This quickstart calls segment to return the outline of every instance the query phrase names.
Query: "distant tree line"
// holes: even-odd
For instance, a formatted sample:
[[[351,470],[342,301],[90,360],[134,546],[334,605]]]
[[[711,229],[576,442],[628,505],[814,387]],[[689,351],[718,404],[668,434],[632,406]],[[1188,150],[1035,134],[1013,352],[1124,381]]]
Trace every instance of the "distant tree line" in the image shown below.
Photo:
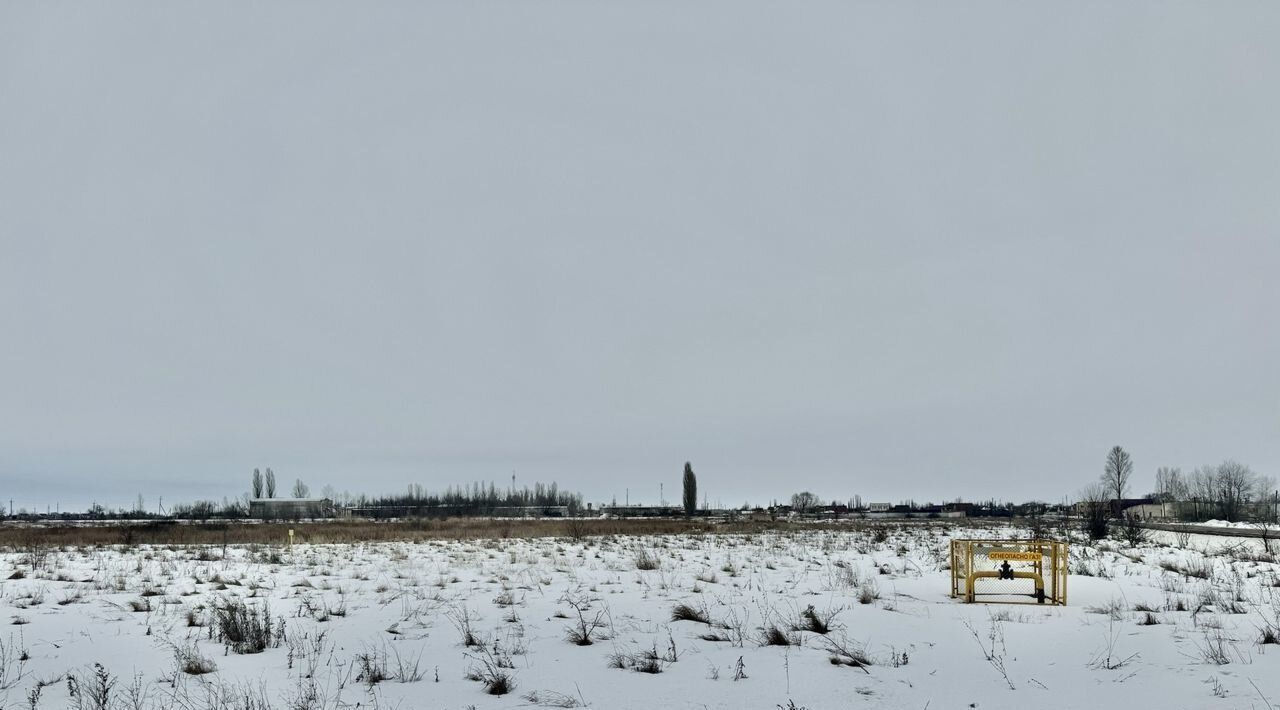
[[[1245,520],[1259,520],[1274,522],[1277,515],[1277,497],[1275,481],[1258,473],[1245,464],[1232,460],[1228,460],[1216,465],[1200,466],[1187,473],[1176,467],[1162,467],[1157,470],[1154,500],[1169,508],[1171,516],[1188,521],[1201,521],[1211,519],[1221,519],[1233,522]]]
[[[40,513],[19,509],[11,517],[0,514],[0,518],[19,520],[60,520],[65,521],[88,520],[136,520],[140,521],[176,519],[187,520],[240,519],[248,517],[248,505],[241,499],[224,499],[220,502],[212,500],[201,500],[173,505],[163,512],[142,510],[139,503],[115,508],[98,503],[92,504],[87,510]]]
[[[416,510],[421,514],[431,514],[433,510],[445,511],[451,515],[489,515],[502,508],[563,509],[570,515],[578,515],[583,508],[582,494],[560,490],[555,482],[547,484],[539,482],[519,488],[501,488],[491,481],[486,484],[478,482],[468,485],[450,486],[442,492],[429,492],[421,484],[410,484],[404,494],[370,497],[362,495],[347,499],[347,505],[356,508],[369,508],[382,507],[406,509],[407,515]]]
[[[1160,517],[1179,519],[1186,522],[1201,522],[1215,518],[1237,523],[1248,520],[1274,524],[1280,516],[1280,497],[1274,479],[1261,475],[1245,464],[1229,459],[1219,464],[1199,466],[1187,474],[1177,467],[1159,467],[1155,475],[1156,490],[1145,499],[1127,500],[1134,466],[1132,456],[1120,446],[1114,446],[1107,454],[1099,480],[1081,491],[1077,508],[1083,530],[1096,540],[1108,535],[1112,521],[1119,519],[1132,536],[1138,532],[1139,516],[1131,512],[1133,504],[1154,503],[1162,508]]]

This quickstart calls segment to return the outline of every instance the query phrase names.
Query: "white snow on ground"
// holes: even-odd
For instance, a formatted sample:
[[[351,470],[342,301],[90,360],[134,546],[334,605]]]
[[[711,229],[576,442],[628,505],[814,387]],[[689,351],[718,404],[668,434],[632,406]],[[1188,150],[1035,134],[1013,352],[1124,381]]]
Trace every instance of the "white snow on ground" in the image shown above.
[[[112,708],[495,708],[585,704],[595,708],[840,708],[1263,708],[1280,701],[1280,646],[1260,644],[1262,630],[1279,624],[1280,572],[1257,541],[1195,536],[1185,550],[1166,532],[1136,550],[1114,542],[1073,546],[1068,607],[963,604],[948,598],[948,536],[992,534],[934,525],[733,535],[478,540],[272,547],[214,547],[67,548],[33,559],[23,551],[0,554],[0,613],[7,624],[0,633],[0,706],[43,708],[94,708],[95,662],[114,680],[106,705]],[[258,653],[238,654],[218,639],[217,608],[240,602],[269,611],[286,639]],[[503,697],[486,694],[484,679],[508,673],[516,687]],[[687,605],[712,623],[672,619],[677,604]],[[794,646],[762,646],[765,630],[776,627]],[[808,608],[832,627],[826,635],[805,629]],[[591,645],[575,645],[568,636],[586,623]],[[872,664],[864,668],[834,662],[864,657]],[[373,683],[369,669],[391,676]],[[29,693],[46,684],[31,705]]]
[[[1245,522],[1241,521],[1235,522],[1214,519],[1195,524],[1210,527],[1217,527],[1239,529],[1256,529],[1260,526],[1255,523]]]

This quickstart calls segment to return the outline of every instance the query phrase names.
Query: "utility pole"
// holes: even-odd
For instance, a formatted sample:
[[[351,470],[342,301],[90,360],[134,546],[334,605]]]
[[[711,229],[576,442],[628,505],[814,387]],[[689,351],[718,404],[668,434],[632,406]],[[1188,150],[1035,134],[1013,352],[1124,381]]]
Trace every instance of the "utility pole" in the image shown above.
[[[660,483],[660,493],[659,506],[665,506],[665,501],[663,489],[663,483]]]

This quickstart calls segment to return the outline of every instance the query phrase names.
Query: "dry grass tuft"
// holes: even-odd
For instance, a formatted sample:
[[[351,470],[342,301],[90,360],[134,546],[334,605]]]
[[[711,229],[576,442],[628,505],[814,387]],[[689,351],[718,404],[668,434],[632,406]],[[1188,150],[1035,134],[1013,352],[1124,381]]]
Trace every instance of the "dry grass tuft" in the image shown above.
[[[696,608],[688,604],[680,603],[673,608],[672,615],[672,621],[691,621],[704,624],[711,624],[707,610],[704,608]]]

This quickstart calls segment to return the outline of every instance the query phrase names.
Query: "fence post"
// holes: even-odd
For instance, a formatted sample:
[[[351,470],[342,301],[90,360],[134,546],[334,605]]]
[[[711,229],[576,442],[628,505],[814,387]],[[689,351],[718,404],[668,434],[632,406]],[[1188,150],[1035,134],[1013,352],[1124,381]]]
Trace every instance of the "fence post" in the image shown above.
[[[965,572],[966,574],[966,601],[970,603],[974,602],[973,552],[973,543],[970,541],[966,543],[967,555],[967,560]]]
[[[951,577],[951,592],[950,597],[954,599],[958,594],[956,559],[956,540],[950,540],[949,545]]]

